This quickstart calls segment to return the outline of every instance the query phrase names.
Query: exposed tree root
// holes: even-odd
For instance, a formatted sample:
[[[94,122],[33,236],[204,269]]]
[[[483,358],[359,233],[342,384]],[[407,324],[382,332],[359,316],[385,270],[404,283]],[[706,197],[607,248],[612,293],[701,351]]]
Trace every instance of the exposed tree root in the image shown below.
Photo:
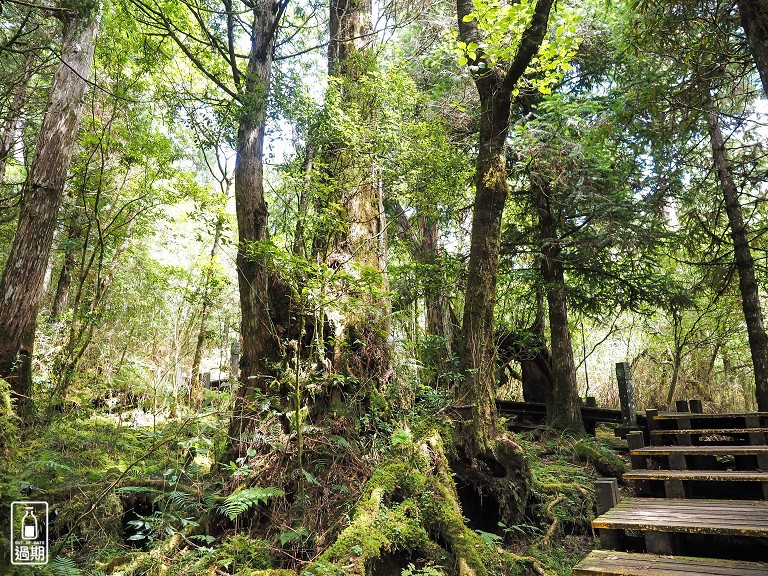
[[[452,459],[451,466],[461,482],[470,485],[479,493],[493,496],[498,503],[499,520],[509,525],[518,524],[522,520],[527,506],[530,489],[530,471],[523,450],[509,433],[504,432],[495,434],[487,441],[485,446],[471,450],[465,448]]]
[[[461,576],[485,576],[501,567],[502,557],[465,524],[459,499],[440,436],[435,432],[416,444],[398,447],[402,453],[374,471],[358,504],[352,522],[320,557],[302,572],[307,576],[334,573],[340,569],[347,574],[371,576],[376,561],[399,555],[432,564],[446,573]],[[508,555],[505,560],[515,563],[519,558]],[[520,559],[522,564],[529,564],[526,560]]]

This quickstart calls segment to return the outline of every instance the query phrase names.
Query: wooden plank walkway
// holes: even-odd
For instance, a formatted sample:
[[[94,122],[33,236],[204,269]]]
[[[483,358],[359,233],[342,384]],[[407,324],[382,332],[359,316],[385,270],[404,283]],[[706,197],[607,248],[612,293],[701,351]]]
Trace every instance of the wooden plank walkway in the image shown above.
[[[593,521],[593,527],[599,529],[626,530],[645,530],[659,532],[736,535],[747,536],[768,537],[768,503],[761,501],[670,499],[654,498],[628,498],[621,501],[613,508]]]
[[[712,446],[698,445],[696,446],[649,446],[632,450],[632,455],[645,456],[667,456],[671,454],[677,454],[699,456],[758,455],[764,454],[768,455],[768,445],[718,445]]]
[[[768,576],[768,564],[761,562],[743,562],[738,558],[768,560],[768,447],[766,439],[768,413],[745,413],[709,414],[648,410],[647,414],[648,436],[654,445],[646,448],[642,432],[627,436],[633,468],[623,478],[635,483],[638,494],[651,495],[661,485],[664,498],[633,497],[619,501],[615,480],[603,479],[597,482],[599,514],[592,524],[598,532],[603,550],[595,550],[573,569],[574,576]],[[696,558],[676,556],[686,550],[689,542],[699,542],[703,537],[707,543],[703,549],[710,558]],[[625,551],[629,542],[636,542],[638,534],[642,536],[646,554]],[[757,484],[761,486],[764,498],[760,500],[741,500],[754,492],[745,488]],[[698,496],[710,494],[709,498],[689,499],[694,485]],[[729,545],[718,549],[716,542],[721,542],[728,539]],[[715,499],[712,494],[724,497]]]
[[[707,482],[725,482],[729,481],[748,482],[768,482],[768,471],[702,470],[636,470],[625,473],[622,477],[626,480],[658,480],[662,481],[671,480],[677,480]]]
[[[573,571],[574,576],[734,576],[768,576],[768,565],[762,563],[746,562],[727,560],[660,556],[612,551],[594,550]]]

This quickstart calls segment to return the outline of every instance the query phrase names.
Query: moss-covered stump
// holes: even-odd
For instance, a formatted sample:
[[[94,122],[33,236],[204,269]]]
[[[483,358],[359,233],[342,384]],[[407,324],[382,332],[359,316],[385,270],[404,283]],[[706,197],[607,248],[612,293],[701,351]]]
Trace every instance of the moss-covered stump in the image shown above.
[[[430,574],[445,574],[463,576],[484,576],[505,571],[509,574],[517,559],[495,549],[465,524],[456,489],[439,434],[432,434],[420,441],[399,446],[399,453],[374,471],[357,506],[351,523],[319,558],[303,570],[303,576],[319,576],[348,574],[378,576],[401,573],[404,568],[414,573],[427,568]],[[521,559],[520,566],[523,574],[528,563]]]
[[[486,518],[485,523],[495,527],[499,521],[510,526],[521,522],[527,507],[531,484],[530,466],[525,453],[512,434],[505,432],[493,432],[482,445],[472,446],[478,442],[467,441],[468,446],[462,446],[462,436],[457,439],[457,452],[452,455],[450,464],[457,477],[457,482],[467,487],[467,492],[474,491],[480,500],[484,502],[482,507],[491,510],[495,514],[492,522]]]

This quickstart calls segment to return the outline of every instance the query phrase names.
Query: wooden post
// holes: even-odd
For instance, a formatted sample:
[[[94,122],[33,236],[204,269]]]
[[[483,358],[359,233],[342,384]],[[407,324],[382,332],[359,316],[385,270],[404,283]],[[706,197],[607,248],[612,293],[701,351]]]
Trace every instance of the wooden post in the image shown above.
[[[686,413],[689,412],[689,405],[687,400],[679,400],[675,402],[675,408],[677,412],[682,412]]]
[[[619,503],[618,483],[616,478],[598,478],[595,482],[596,508],[598,516],[604,514]],[[620,549],[621,541],[621,531],[610,529],[599,529],[599,536],[601,548],[616,550]]]
[[[209,389],[210,389],[211,383],[211,375],[210,371],[203,373],[202,378],[204,388]]]
[[[761,432],[754,433],[749,433],[749,444],[754,446],[755,445],[762,445],[766,444],[766,437],[765,433]],[[749,428],[761,428],[761,418],[756,415],[748,415],[745,419],[745,425]]]
[[[591,408],[596,408],[597,406],[597,402],[595,397],[593,396],[587,396],[586,399],[586,407]]]
[[[596,508],[598,516],[603,514],[617,505],[619,501],[618,483],[616,478],[598,478],[595,482]]]
[[[236,340],[232,342],[230,350],[231,355],[230,358],[230,386],[233,386],[237,380],[239,376],[239,370],[240,354],[241,350],[239,341]]]
[[[687,488],[683,480],[675,479],[664,481],[665,495],[666,498],[675,499],[684,499],[688,497],[688,493]]]
[[[645,448],[645,442],[643,432],[639,431],[628,432],[626,439],[627,441],[628,447],[630,451]],[[646,457],[642,456],[631,455],[631,464],[633,469],[647,469]]]
[[[649,530],[644,532],[646,551],[651,554],[665,555],[669,556],[675,554],[677,547],[677,536],[666,532],[661,532]]]
[[[702,400],[692,399],[688,401],[691,413],[702,414],[703,412]]]
[[[631,454],[632,450],[642,449],[645,445],[644,435],[642,431],[634,431],[627,434],[627,443],[630,450],[632,467],[635,470],[647,469],[647,461],[645,456],[635,455]],[[645,480],[637,480],[635,483],[636,492],[640,495],[646,496],[651,494],[651,485],[649,481]]]
[[[637,417],[635,409],[635,403],[630,365],[628,362],[621,362],[615,364],[618,384],[623,424],[626,426],[637,426]]]
[[[653,432],[659,429],[659,425],[655,418],[658,414],[658,410],[654,409],[646,409],[646,417],[650,443],[652,445],[660,445],[663,443],[661,438],[658,436],[653,434]]]

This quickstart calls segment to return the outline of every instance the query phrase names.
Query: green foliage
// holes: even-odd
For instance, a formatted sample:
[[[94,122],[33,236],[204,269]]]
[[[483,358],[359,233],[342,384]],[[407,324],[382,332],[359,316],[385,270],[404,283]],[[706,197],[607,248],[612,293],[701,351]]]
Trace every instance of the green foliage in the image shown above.
[[[73,559],[63,556],[58,556],[51,560],[51,566],[53,569],[55,576],[83,576]]]
[[[459,66],[468,65],[473,73],[482,73],[484,69],[491,68],[511,62],[517,52],[523,34],[531,22],[537,4],[528,0],[509,4],[493,0],[474,0],[474,10],[463,17],[464,22],[476,22],[482,38],[479,43],[458,41],[454,50],[458,57]],[[550,25],[551,37],[545,38],[525,72],[525,82],[543,94],[551,94],[553,86],[559,83],[564,73],[572,69],[571,61],[583,39],[577,31],[577,25],[582,17],[581,13],[571,8],[567,8],[552,15]],[[515,95],[521,89],[515,88]]]
[[[254,488],[247,488],[236,491],[225,498],[224,503],[220,508],[219,511],[231,520],[235,520],[238,516],[253,506],[261,504],[266,504],[270,498],[277,497],[281,497],[286,494],[283,490],[273,487],[256,487]]]
[[[613,451],[590,439],[582,439],[574,444],[574,451],[578,459],[583,462],[591,464],[602,476],[620,478],[627,469],[627,464]]]
[[[253,539],[244,534],[235,534],[224,539],[216,551],[215,564],[218,568],[224,569],[233,574],[250,574],[252,570],[264,570],[272,567],[270,543],[262,540]]]
[[[88,18],[96,15],[100,6],[100,0],[59,0],[59,4],[62,9],[75,13],[81,18]]]
[[[9,460],[17,445],[20,420],[15,414],[11,397],[9,384],[0,377],[0,456]]]
[[[421,567],[417,568],[413,563],[409,563],[407,567],[401,571],[401,576],[445,576],[445,572],[429,563]]]

